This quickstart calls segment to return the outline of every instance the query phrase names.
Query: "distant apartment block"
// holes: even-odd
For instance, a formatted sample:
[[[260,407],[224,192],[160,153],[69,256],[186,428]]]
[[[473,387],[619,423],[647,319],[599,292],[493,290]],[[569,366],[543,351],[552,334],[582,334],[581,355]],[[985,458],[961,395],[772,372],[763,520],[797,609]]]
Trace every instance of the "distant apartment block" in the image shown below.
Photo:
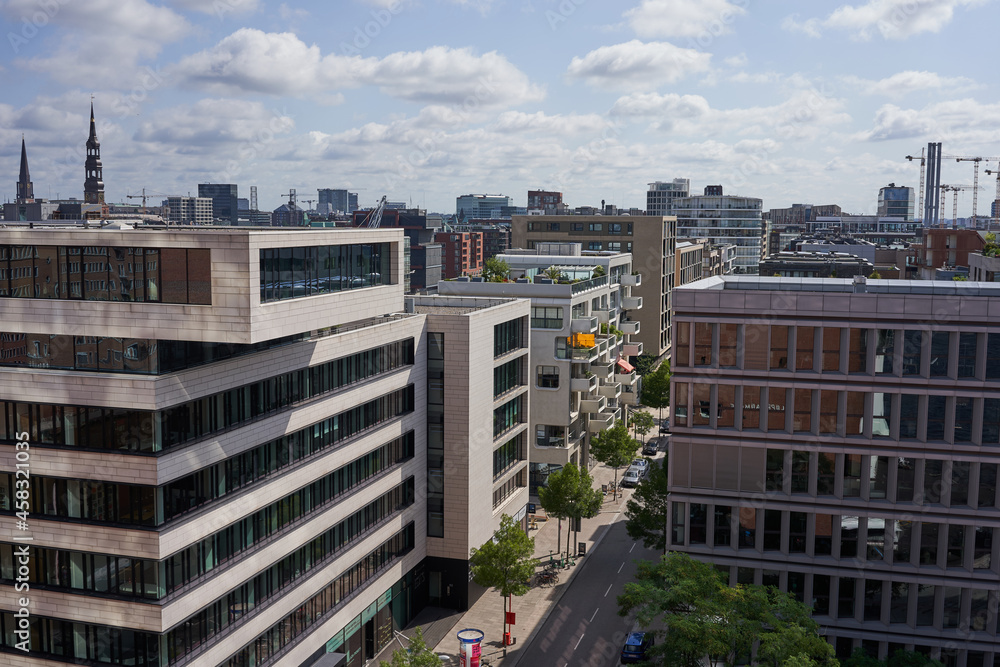
[[[910,187],[896,186],[894,182],[879,190],[877,216],[882,217],[888,217],[901,218],[908,221],[913,221],[916,202],[914,194],[914,189]]]
[[[547,215],[551,215],[564,213],[566,208],[563,202],[563,193],[535,190],[537,191],[528,191],[527,208],[527,212],[536,211],[540,211]]]
[[[442,245],[442,254],[443,278],[447,279],[461,276],[476,275],[481,271],[484,262],[483,249],[483,235],[479,232],[440,232],[434,235],[434,241]]]
[[[674,200],[673,214],[677,216],[677,234],[684,237],[707,238],[710,242],[737,246],[735,273],[756,274],[762,251],[762,199],[722,194],[722,186],[707,186],[704,195],[682,197]]]
[[[985,232],[968,229],[924,228],[919,240],[915,245],[918,277],[924,280],[933,280],[937,270],[958,267],[969,267],[970,254],[981,252],[985,245]]]
[[[318,199],[316,208],[317,212],[323,215],[331,215],[337,212],[349,215],[358,209],[358,194],[344,189],[318,189],[317,193]]]
[[[770,221],[775,228],[779,228],[787,226],[799,226],[805,223],[815,221],[818,216],[842,216],[841,206],[833,205],[794,204],[790,207],[784,208],[770,209],[763,214],[764,219]]]
[[[512,199],[504,195],[468,194],[456,198],[456,213],[461,220],[482,219],[498,219],[510,216],[510,210],[513,206]]]
[[[163,203],[164,217],[169,224],[200,225],[208,225],[213,223],[213,210],[212,199],[205,197],[168,197]]]
[[[648,188],[646,196],[646,214],[651,216],[660,215],[673,215],[673,206],[676,199],[690,196],[690,180],[677,178],[670,182],[663,182],[659,181],[648,184]]]
[[[874,264],[868,259],[844,252],[828,251],[786,251],[768,257],[760,262],[759,275],[768,277],[849,278],[856,276],[868,277],[875,271]]]

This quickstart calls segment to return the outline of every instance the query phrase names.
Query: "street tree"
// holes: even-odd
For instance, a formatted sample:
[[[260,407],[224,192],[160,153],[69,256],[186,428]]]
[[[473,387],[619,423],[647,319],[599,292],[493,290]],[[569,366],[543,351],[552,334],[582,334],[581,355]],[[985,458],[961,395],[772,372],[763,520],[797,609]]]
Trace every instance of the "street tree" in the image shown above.
[[[393,653],[391,661],[380,661],[380,667],[439,667],[443,664],[441,660],[426,643],[423,637],[421,628],[417,626],[413,636],[409,638],[408,645],[406,649],[396,649]]]
[[[570,554],[570,537],[580,519],[596,517],[603,503],[603,497],[599,489],[595,489],[593,479],[588,470],[581,468],[570,462],[561,469],[549,475],[545,486],[539,488],[538,494],[540,503],[547,513],[560,519],[570,519],[566,534],[566,553]]]
[[[654,418],[647,412],[639,410],[632,413],[631,418],[633,429],[644,442],[645,437],[654,426]]]
[[[626,426],[617,420],[613,427],[598,434],[591,442],[591,452],[595,459],[615,469],[615,500],[617,500],[618,484],[618,469],[629,464],[635,456],[639,448],[639,443],[630,435]]]
[[[472,578],[477,585],[497,591],[504,599],[503,633],[507,631],[507,621],[508,601],[511,596],[521,596],[527,593],[530,588],[528,583],[535,570],[534,551],[534,538],[529,537],[518,522],[505,513],[501,518],[500,526],[494,534],[493,539],[489,540],[480,547],[471,549],[469,562]]]
[[[635,368],[638,375],[643,376],[653,370],[657,357],[651,354],[645,353],[636,357]]]
[[[578,482],[577,476],[566,473],[567,466],[549,474],[546,478],[545,485],[538,488],[539,503],[545,511],[548,516],[557,518],[559,525],[559,530],[561,535],[561,520],[568,518],[569,504],[576,491],[576,486]],[[561,544],[557,543],[557,547],[561,548]]]
[[[660,418],[662,422],[662,409],[669,406],[670,379],[671,375],[669,363],[665,360],[659,367],[642,377],[641,401],[644,405],[660,410]]]
[[[668,489],[666,459],[661,463],[653,462],[645,479],[641,481],[636,490],[626,504],[625,511],[627,533],[632,540],[641,540],[645,548],[655,548],[665,555],[667,551],[667,509]]]
[[[635,581],[626,584],[622,595],[618,597],[619,615],[626,616],[634,612],[640,626],[662,638],[652,650],[651,664],[696,667],[704,664],[732,666],[751,656],[754,645],[759,642],[756,664],[780,666],[789,661],[799,664],[811,659],[820,667],[838,667],[832,647],[818,635],[819,625],[811,618],[809,609],[789,595],[771,587],[752,585],[728,586],[724,576],[709,563],[698,561],[685,554],[672,551],[655,563],[646,561],[639,562]]]
[[[510,272],[510,268],[507,262],[496,257],[491,257],[485,260],[481,275],[486,282],[506,282],[509,278]]]

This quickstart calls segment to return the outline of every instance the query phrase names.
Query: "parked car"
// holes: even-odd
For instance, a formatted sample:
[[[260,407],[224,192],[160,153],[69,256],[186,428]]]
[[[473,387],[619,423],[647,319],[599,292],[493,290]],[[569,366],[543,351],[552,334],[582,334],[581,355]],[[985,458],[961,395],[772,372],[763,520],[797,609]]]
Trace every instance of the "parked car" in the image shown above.
[[[663,419],[659,428],[659,433],[663,434],[671,432],[670,431],[669,419]]]
[[[626,487],[633,487],[637,486],[641,478],[641,474],[637,469],[630,467],[624,474],[621,482],[621,486]]]
[[[624,645],[621,653],[620,662],[623,664],[630,664],[645,661],[648,649],[654,645],[654,638],[653,633],[635,632],[629,634]]]
[[[648,472],[649,468],[649,462],[645,459],[634,459],[631,464],[629,468],[636,469],[640,474],[640,476],[644,476]]]
[[[643,444],[641,452],[644,456],[655,456],[659,450],[656,441],[650,440]]]

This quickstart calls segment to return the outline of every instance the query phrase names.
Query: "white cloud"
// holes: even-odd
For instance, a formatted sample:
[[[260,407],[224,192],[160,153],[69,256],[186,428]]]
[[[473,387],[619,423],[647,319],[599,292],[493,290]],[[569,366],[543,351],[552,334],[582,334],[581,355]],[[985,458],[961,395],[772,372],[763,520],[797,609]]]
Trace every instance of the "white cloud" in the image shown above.
[[[221,20],[231,15],[252,13],[261,9],[260,0],[172,0],[171,4],[180,8],[216,16]]]
[[[639,37],[646,38],[694,37],[711,38],[731,32],[731,26],[736,18],[746,13],[745,7],[749,4],[749,0],[642,0],[639,6],[623,13],[631,27]]]
[[[935,103],[920,109],[907,109],[891,104],[884,105],[876,111],[872,128],[857,135],[859,140],[880,141],[926,137],[949,142],[949,153],[968,153],[981,156],[984,152],[996,153],[997,148],[987,149],[997,145],[995,128],[1000,124],[1000,103],[982,104],[972,98],[964,98]]]
[[[190,85],[225,94],[254,93],[277,95],[305,96],[369,85],[378,86],[386,95],[408,100],[476,107],[512,106],[544,97],[544,91],[500,54],[493,52],[480,55],[468,48],[456,49],[437,45],[423,51],[391,53],[383,58],[365,58],[335,54],[323,55],[318,45],[307,45],[292,33],[267,33],[254,29],[243,28],[225,38],[212,48],[184,58],[175,68],[180,78]]]
[[[269,109],[261,103],[230,99],[203,99],[190,106],[164,109],[152,114],[149,120],[141,123],[134,135],[136,141],[161,143],[170,146],[187,146],[211,152],[219,150],[218,144],[263,141],[294,129],[295,123],[287,110]]]
[[[736,56],[728,57],[723,60],[724,64],[730,67],[737,68],[741,68],[746,67],[749,63],[749,59],[745,53],[742,53]]]
[[[518,111],[508,111],[500,114],[494,126],[495,130],[505,133],[540,132],[550,135],[571,135],[586,132],[596,133],[609,126],[608,120],[597,114],[586,114],[548,115],[541,111],[533,113],[526,113]]]
[[[583,79],[592,86],[603,88],[641,88],[647,90],[654,89],[663,84],[675,82],[691,74],[708,70],[712,55],[694,50],[681,48],[666,42],[655,42],[645,43],[638,40],[598,48],[581,57],[573,57],[567,71],[570,77]]]
[[[876,31],[883,39],[901,40],[926,32],[936,33],[952,21],[956,8],[970,8],[988,3],[991,0],[869,0],[864,5],[841,5],[824,19],[812,18],[800,22],[797,15],[788,16],[781,25],[786,30],[803,33],[813,37],[821,36],[821,28],[849,31],[855,39],[870,40]]]
[[[871,80],[853,76],[844,76],[840,79],[846,84],[866,95],[880,95],[892,98],[899,98],[914,92],[930,90],[966,90],[976,87],[975,82],[965,77],[943,77],[934,72],[924,71],[904,71],[879,80]]]

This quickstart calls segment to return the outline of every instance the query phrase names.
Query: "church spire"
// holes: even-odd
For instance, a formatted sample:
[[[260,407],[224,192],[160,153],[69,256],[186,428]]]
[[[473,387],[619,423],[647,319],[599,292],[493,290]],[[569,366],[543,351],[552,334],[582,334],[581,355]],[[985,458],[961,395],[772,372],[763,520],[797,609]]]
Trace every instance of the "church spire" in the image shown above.
[[[21,157],[19,178],[17,184],[17,190],[16,203],[27,203],[33,201],[33,185],[30,179],[26,150],[26,146],[24,136],[22,135]]]
[[[87,142],[86,173],[84,191],[84,202],[91,204],[104,204],[104,184],[102,178],[102,165],[100,155],[100,144],[97,138],[93,101],[91,105],[90,132]]]

